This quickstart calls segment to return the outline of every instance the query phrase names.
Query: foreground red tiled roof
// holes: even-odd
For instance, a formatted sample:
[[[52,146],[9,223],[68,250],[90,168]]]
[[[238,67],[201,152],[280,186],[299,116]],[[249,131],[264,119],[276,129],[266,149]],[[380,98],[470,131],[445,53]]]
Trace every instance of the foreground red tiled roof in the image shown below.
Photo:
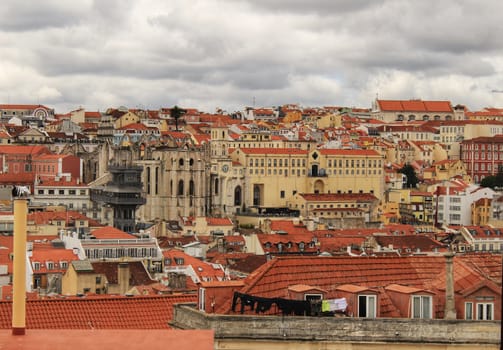
[[[411,257],[283,257],[274,259],[254,271],[245,281],[245,286],[240,292],[263,297],[284,297],[288,286],[298,284],[306,284],[319,287],[328,291],[328,298],[332,297],[336,286],[342,284],[352,284],[369,287],[386,286],[392,284],[399,284],[422,288],[428,283],[437,279],[441,273],[445,273],[445,258],[441,256],[415,256]],[[492,257],[485,261],[473,261],[472,266],[477,268],[477,272],[482,269],[477,266],[496,265],[501,269],[501,256],[496,258]],[[463,264],[465,268],[469,267],[464,257],[455,257],[454,266],[455,271]],[[493,276],[501,282],[501,270],[498,276]],[[485,277],[490,277],[487,273]]]
[[[45,349],[56,350],[86,350],[90,349],[127,350],[150,349],[150,350],[167,348],[166,343],[171,348],[179,350],[214,350],[214,330],[161,330],[157,329],[151,330],[139,329],[116,330],[99,330],[89,327],[85,330],[65,330],[64,332],[43,330],[33,330],[27,331],[25,336],[12,335],[10,330],[0,330],[0,348],[4,350],[14,349],[19,350]]]
[[[177,303],[193,303],[197,301],[197,295],[187,295],[140,296],[136,297],[64,297],[60,299],[28,300],[26,306],[26,329],[170,329],[168,323],[173,319],[173,305]],[[10,301],[0,301],[0,329],[11,329],[12,306]]]

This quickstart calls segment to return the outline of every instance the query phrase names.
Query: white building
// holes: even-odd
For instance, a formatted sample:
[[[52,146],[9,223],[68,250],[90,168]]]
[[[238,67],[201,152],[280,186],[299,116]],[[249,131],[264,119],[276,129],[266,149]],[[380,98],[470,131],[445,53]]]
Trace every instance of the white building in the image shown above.
[[[489,188],[485,188],[472,184],[468,184],[460,180],[451,180],[438,187],[438,195],[438,222],[447,226],[452,225],[462,225],[464,226],[472,224],[471,205],[476,201],[482,198],[494,198],[495,192]]]

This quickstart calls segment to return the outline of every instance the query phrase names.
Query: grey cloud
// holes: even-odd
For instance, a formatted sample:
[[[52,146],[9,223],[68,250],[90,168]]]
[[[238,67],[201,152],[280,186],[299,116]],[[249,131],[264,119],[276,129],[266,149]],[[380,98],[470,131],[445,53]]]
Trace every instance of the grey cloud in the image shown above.
[[[0,9],[0,30],[9,31],[22,31],[39,30],[47,28],[72,26],[79,22],[82,12],[86,12],[86,6],[83,4],[76,6],[70,2],[54,0],[40,1],[27,1],[3,0]]]
[[[266,11],[271,11],[296,13],[300,14],[311,13],[316,13],[323,16],[327,16],[337,14],[344,14],[378,6],[383,1],[379,0],[372,1],[366,0],[314,0],[310,1],[300,0],[276,0],[272,1],[268,0],[253,0],[249,1],[243,1],[251,5]]]

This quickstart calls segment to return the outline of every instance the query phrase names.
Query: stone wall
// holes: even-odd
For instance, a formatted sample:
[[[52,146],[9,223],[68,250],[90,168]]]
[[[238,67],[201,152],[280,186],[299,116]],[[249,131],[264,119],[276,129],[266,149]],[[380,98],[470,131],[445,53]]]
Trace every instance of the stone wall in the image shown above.
[[[458,347],[484,349],[498,349],[500,340],[500,321],[432,320],[392,319],[369,319],[326,317],[274,316],[220,315],[202,313],[186,305],[175,305],[173,321],[170,325],[174,328],[187,329],[213,329],[215,333],[215,340],[232,342],[253,340],[259,343],[265,341],[269,343],[287,342],[291,343],[300,342],[354,344],[362,343],[371,344],[387,344],[394,345],[386,349],[403,349],[414,344],[418,345],[431,344],[431,349],[440,348],[444,349]]]

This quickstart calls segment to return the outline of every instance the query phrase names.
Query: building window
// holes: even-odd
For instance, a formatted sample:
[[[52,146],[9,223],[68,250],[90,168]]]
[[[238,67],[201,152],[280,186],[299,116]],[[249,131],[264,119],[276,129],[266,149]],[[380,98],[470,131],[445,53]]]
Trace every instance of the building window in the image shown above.
[[[376,296],[374,295],[359,295],[358,298],[358,317],[371,318],[375,318],[376,316]]]
[[[477,320],[493,320],[493,303],[477,303]]]
[[[465,319],[468,320],[473,320],[473,303],[471,302],[466,302],[465,305]]]
[[[205,292],[205,288],[200,288],[199,291],[199,310],[201,311],[205,311]]]
[[[308,301],[315,300],[322,300],[322,295],[320,294],[304,294],[304,300]]]
[[[183,196],[184,194],[184,184],[183,180],[180,180],[178,184],[178,189],[177,193],[179,196]],[[216,192],[217,194],[217,191]]]
[[[412,296],[412,318],[419,318],[430,319],[432,316],[432,305],[431,296]]]
[[[237,206],[241,205],[242,201],[241,200],[242,195],[241,194],[241,187],[239,186],[237,186],[234,191],[234,205]]]
[[[285,191],[283,190],[281,191],[280,192],[280,198],[285,198]]]
[[[47,269],[50,270],[54,269],[54,263],[52,262],[47,262]]]
[[[101,284],[101,276],[96,276],[95,281],[96,284]]]
[[[34,262],[33,265],[33,270],[38,271],[36,270],[40,270],[40,263],[38,262]]]

